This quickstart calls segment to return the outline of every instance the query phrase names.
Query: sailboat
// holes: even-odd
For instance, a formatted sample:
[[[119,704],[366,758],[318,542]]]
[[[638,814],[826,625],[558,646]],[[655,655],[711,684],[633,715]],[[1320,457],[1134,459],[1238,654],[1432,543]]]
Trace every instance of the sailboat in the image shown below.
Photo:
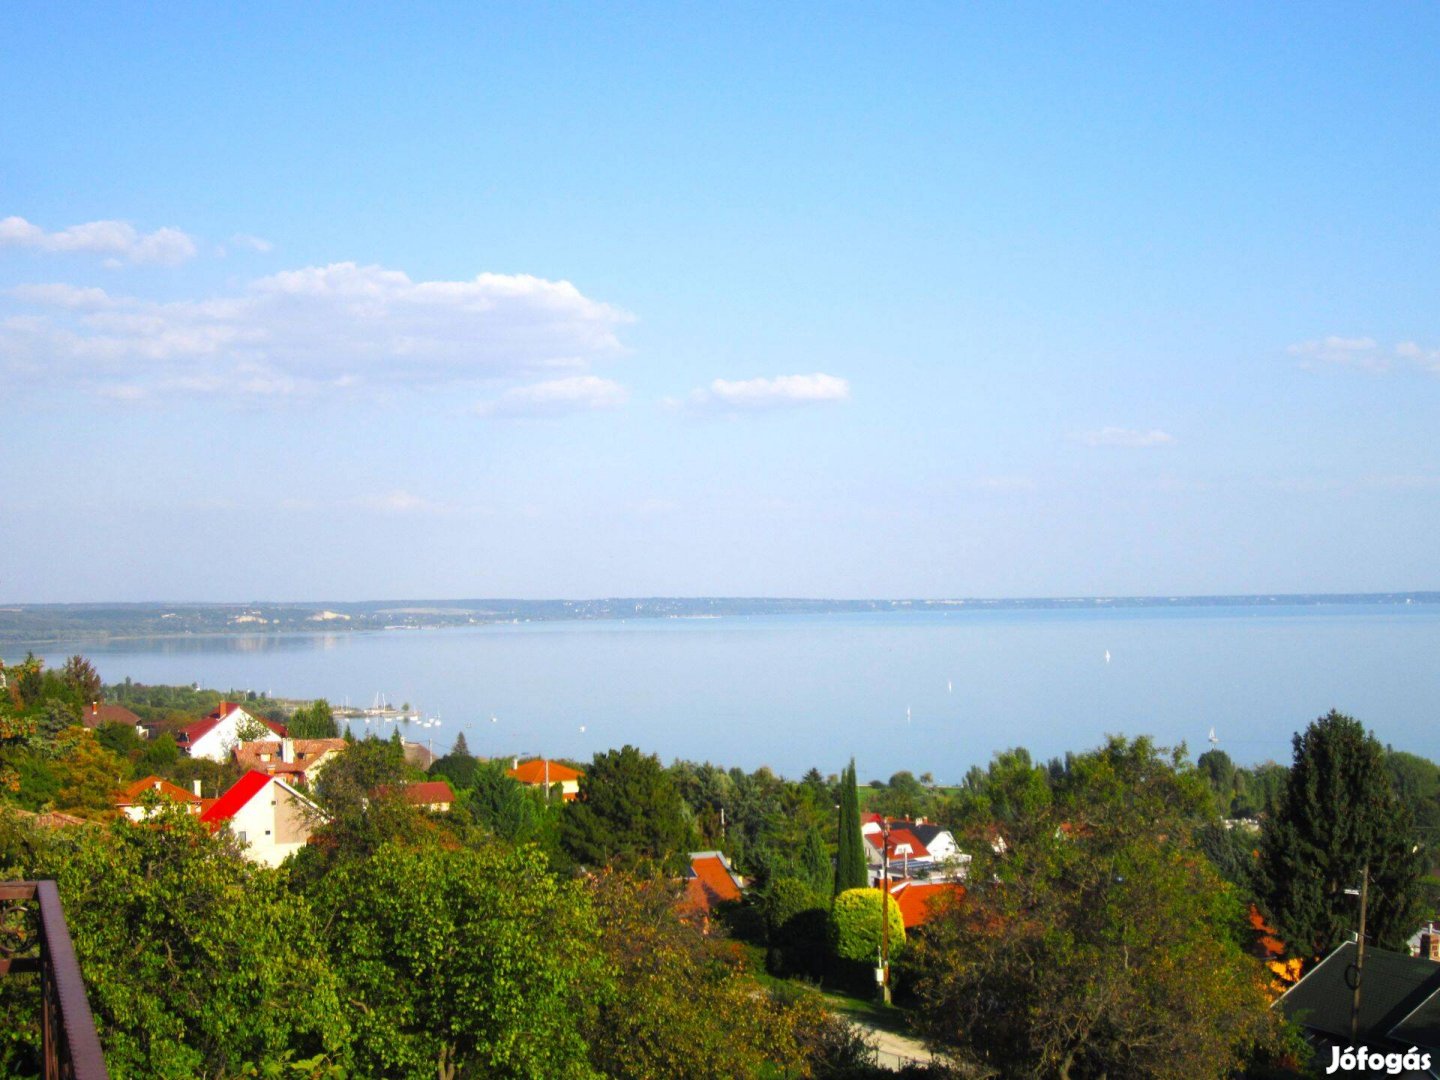
[[[1211,726],[1209,731],[1208,740],[1211,744],[1214,747],[1218,746],[1219,739],[1218,738],[1214,726]]]
[[[1104,653],[1104,660],[1108,665],[1111,661],[1111,652],[1107,649]]]

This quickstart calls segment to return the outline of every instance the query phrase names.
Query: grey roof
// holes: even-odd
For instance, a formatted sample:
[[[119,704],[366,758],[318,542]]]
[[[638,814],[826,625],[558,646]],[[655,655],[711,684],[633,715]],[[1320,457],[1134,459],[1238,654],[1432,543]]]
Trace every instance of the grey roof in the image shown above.
[[[1360,1040],[1393,1039],[1411,1045],[1435,1046],[1440,1040],[1440,1003],[1432,1000],[1440,989],[1440,963],[1369,946],[1365,954],[1359,1032]],[[1347,941],[1283,995],[1277,1003],[1288,1018],[1317,1033],[1348,1040],[1353,990],[1348,974],[1356,959],[1356,944]]]
[[[928,847],[939,834],[946,831],[942,826],[931,823],[924,824],[911,824],[907,825],[911,832]]]

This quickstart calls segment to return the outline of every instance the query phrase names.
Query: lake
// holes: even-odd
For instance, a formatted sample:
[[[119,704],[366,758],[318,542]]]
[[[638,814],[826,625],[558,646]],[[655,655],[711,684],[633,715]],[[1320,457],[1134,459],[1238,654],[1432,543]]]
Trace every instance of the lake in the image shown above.
[[[998,750],[1023,744],[1041,758],[1096,746],[1107,733],[1150,734],[1165,746],[1185,741],[1194,755],[1205,748],[1212,725],[1223,748],[1240,763],[1289,759],[1291,734],[1333,707],[1357,717],[1384,742],[1440,761],[1440,604],[1321,604],[1302,606],[1214,606],[1069,610],[971,610],[520,623],[433,630],[138,639],[39,645],[34,650],[56,665],[74,651],[89,655],[107,682],[189,683],[369,705],[377,693],[440,717],[441,727],[408,730],[407,737],[446,751],[463,730],[472,752],[486,756],[539,753],[583,759],[629,742],[651,753],[753,768],[766,764],[793,778],[812,765],[832,774],[854,755],[862,781],[906,769],[951,782]],[[8,658],[23,656],[25,645],[11,646]]]

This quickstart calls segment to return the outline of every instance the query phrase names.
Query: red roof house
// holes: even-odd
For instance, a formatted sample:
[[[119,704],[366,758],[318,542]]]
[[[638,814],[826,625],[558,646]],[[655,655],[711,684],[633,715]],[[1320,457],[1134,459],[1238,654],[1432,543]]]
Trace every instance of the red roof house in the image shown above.
[[[410,805],[437,812],[449,812],[456,796],[447,781],[440,780],[410,783],[403,786],[400,790],[401,797]],[[388,795],[393,789],[387,785],[376,789],[375,794],[382,797]]]
[[[157,776],[152,775],[132,783],[117,794],[114,805],[121,814],[137,821],[144,820],[150,813],[140,801],[145,792],[153,791],[163,798],[183,806],[191,813],[200,813],[201,801],[199,796]]]
[[[890,893],[900,909],[904,925],[907,931],[926,923],[946,897],[955,897],[958,901],[966,895],[965,886],[954,882],[939,882],[933,883],[913,881],[906,879],[892,885]]]
[[[138,715],[123,706],[98,702],[93,702],[82,713],[82,724],[87,728],[94,729],[106,724],[120,724],[136,728],[138,733],[143,736],[144,732],[143,724]]]
[[[275,866],[308,842],[313,828],[322,816],[318,807],[282,778],[257,771],[249,771],[217,799],[204,806],[199,818],[215,831],[227,827],[244,847],[246,857]]]
[[[263,738],[282,739],[288,734],[285,726],[250,713],[237,703],[224,701],[216,709],[200,720],[182,729],[175,738],[179,748],[193,757],[202,757],[222,762],[228,759],[234,747],[241,742],[244,727],[259,725],[271,733]]]
[[[707,919],[717,905],[724,902],[738,901],[742,898],[743,883],[731,868],[725,856],[719,851],[690,852],[690,868],[686,880],[685,893],[680,903],[682,914],[699,915]]]
[[[561,785],[563,800],[568,801],[575,799],[578,794],[578,783],[583,774],[574,769],[552,760],[540,758],[522,762],[516,760],[513,768],[507,770],[507,774],[523,784],[548,788],[557,784]]]

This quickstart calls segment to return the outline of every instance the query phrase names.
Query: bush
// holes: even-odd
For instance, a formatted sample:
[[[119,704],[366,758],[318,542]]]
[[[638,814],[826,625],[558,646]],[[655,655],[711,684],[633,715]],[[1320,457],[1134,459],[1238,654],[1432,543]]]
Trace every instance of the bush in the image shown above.
[[[793,878],[776,878],[764,898],[761,905],[765,920],[766,934],[770,950],[768,965],[773,973],[779,975],[800,974],[815,978],[823,976],[826,954],[828,911],[828,898],[800,880]]]
[[[859,963],[874,962],[878,956],[882,938],[881,917],[882,891],[875,888],[846,890],[835,899],[829,922],[829,940],[832,951],[839,958]],[[892,957],[902,949],[905,943],[905,930],[898,904],[891,898],[886,905],[889,927],[889,946]]]

